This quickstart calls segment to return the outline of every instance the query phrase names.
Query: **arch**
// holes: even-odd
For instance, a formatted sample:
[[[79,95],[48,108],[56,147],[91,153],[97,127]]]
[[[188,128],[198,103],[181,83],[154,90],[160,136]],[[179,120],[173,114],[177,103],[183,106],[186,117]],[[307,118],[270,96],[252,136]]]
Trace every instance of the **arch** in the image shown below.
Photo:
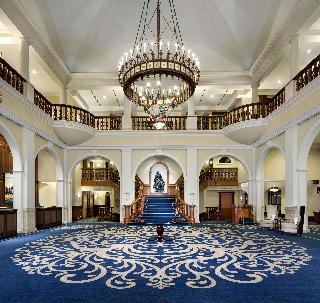
[[[298,163],[300,169],[303,170],[307,170],[307,163],[310,150],[313,143],[316,138],[320,133],[320,121],[317,122],[317,123],[310,128],[301,145],[301,149],[299,154]]]
[[[34,155],[34,159],[36,159],[37,155],[43,150],[47,150],[54,159],[56,164],[56,180],[63,180],[64,178],[64,173],[63,168],[62,161],[57,151],[53,148],[52,144],[48,143],[41,145],[37,150]]]
[[[139,161],[138,162],[135,168],[134,168],[132,172],[132,177],[134,181],[134,179],[136,174],[138,170],[138,169],[143,162],[148,159],[155,156],[163,156],[167,157],[176,162],[181,169],[184,177],[185,175],[186,177],[186,173],[185,169],[179,160],[175,157],[164,152],[153,152],[151,153],[150,153],[144,157]]]
[[[256,178],[257,180],[261,180],[264,179],[264,162],[268,154],[271,150],[278,149],[284,157],[284,151],[282,147],[276,144],[269,144],[261,152],[257,162],[256,171]]]
[[[226,156],[231,157],[235,159],[241,163],[245,169],[248,176],[248,180],[252,180],[252,174],[247,163],[239,156],[235,154],[229,152],[227,153],[223,153],[223,154],[219,152],[220,153],[215,153],[213,154],[202,163],[198,169],[198,176],[199,176],[203,167],[211,158],[215,158],[221,156]]]
[[[120,180],[121,182],[121,170],[119,164],[112,158],[108,156],[100,155],[98,153],[94,153],[90,152],[88,153],[83,155],[77,158],[72,164],[68,172],[67,173],[67,180],[71,180],[71,176],[72,172],[79,163],[84,160],[88,158],[95,157],[101,157],[108,160],[113,162],[113,163],[116,167],[119,173]]]
[[[3,136],[7,142],[10,148],[11,154],[12,152],[13,162],[13,170],[16,171],[23,171],[23,169],[22,156],[20,151],[19,146],[14,136],[10,130],[0,121],[0,132]]]

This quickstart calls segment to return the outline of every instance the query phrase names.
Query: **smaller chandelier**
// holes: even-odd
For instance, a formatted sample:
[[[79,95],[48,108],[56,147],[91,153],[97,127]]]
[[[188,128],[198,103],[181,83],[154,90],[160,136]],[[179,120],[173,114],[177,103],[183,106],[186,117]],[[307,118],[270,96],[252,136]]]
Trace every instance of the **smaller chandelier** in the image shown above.
[[[185,102],[193,95],[200,76],[200,62],[198,58],[190,49],[186,49],[182,41],[180,30],[175,11],[173,0],[169,0],[171,16],[167,18],[163,16],[160,8],[161,2],[157,0],[156,8],[150,19],[148,17],[148,10],[151,0],[147,0],[144,4],[134,47],[122,55],[118,63],[119,76],[119,81],[128,99],[140,106],[143,106],[145,112],[150,116],[153,121],[163,120],[167,115],[170,110]],[[161,17],[166,23],[165,29],[171,30],[166,39],[162,40],[165,30],[161,30]],[[151,22],[156,17],[156,30],[153,32],[150,28]],[[146,36],[147,29],[151,30],[151,38],[154,34],[155,41],[150,38]]]

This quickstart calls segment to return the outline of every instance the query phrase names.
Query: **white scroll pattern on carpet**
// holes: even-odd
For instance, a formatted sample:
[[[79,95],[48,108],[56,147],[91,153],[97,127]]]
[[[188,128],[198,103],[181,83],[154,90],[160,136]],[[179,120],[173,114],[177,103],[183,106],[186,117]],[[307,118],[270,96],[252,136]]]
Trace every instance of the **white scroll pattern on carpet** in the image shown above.
[[[171,226],[165,227],[165,234],[174,238],[174,241],[165,243],[149,242],[148,238],[155,234],[155,227],[148,226],[134,227],[108,227],[101,225],[81,225],[66,227],[67,231],[59,235],[47,237],[27,244],[16,250],[12,260],[29,274],[35,274],[47,276],[52,275],[65,283],[88,283],[104,279],[107,287],[118,289],[131,288],[143,284],[153,288],[162,289],[173,286],[179,282],[193,288],[210,288],[215,286],[219,278],[236,283],[258,283],[271,275],[293,274],[312,259],[304,248],[299,246],[295,243],[271,236],[250,231],[244,231],[231,225],[217,225],[210,227],[183,227]]]

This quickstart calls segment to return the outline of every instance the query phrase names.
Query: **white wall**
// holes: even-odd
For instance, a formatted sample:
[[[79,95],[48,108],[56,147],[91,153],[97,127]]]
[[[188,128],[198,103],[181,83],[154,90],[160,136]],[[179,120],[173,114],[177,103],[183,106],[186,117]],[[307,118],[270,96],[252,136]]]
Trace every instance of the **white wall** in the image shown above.
[[[39,202],[40,206],[48,207],[52,206],[56,206],[56,165],[55,160],[47,150],[41,150],[38,155],[38,177],[39,183]]]
[[[316,145],[315,144],[310,150],[308,158],[308,163],[307,170],[308,168],[307,177],[307,200],[308,214],[309,216],[313,216],[313,211],[319,211],[320,209],[320,194],[317,193],[317,187],[320,187],[320,184],[312,184],[314,183],[310,180],[320,180],[320,148]]]

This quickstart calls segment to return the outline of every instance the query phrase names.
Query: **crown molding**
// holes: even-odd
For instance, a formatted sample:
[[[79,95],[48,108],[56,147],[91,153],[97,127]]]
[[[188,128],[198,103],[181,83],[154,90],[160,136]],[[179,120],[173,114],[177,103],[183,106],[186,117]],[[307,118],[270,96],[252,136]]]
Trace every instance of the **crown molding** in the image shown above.
[[[303,25],[312,14],[317,7],[319,6],[320,2],[319,0],[305,0],[301,1],[297,1],[296,5],[294,6],[285,19],[280,28],[274,36],[262,54],[254,65],[252,69],[252,84],[255,85],[259,84],[263,78],[265,78],[271,71],[280,58],[282,52],[290,41],[296,34]]]
[[[1,8],[21,33],[25,37],[29,40],[31,44],[43,60],[47,64],[57,77],[64,86],[69,80],[70,76],[70,72],[61,59],[52,47],[48,45],[41,35],[37,30],[35,25],[31,21],[28,17],[24,9],[21,4],[14,0],[9,1],[7,0],[0,0],[0,6]]]

